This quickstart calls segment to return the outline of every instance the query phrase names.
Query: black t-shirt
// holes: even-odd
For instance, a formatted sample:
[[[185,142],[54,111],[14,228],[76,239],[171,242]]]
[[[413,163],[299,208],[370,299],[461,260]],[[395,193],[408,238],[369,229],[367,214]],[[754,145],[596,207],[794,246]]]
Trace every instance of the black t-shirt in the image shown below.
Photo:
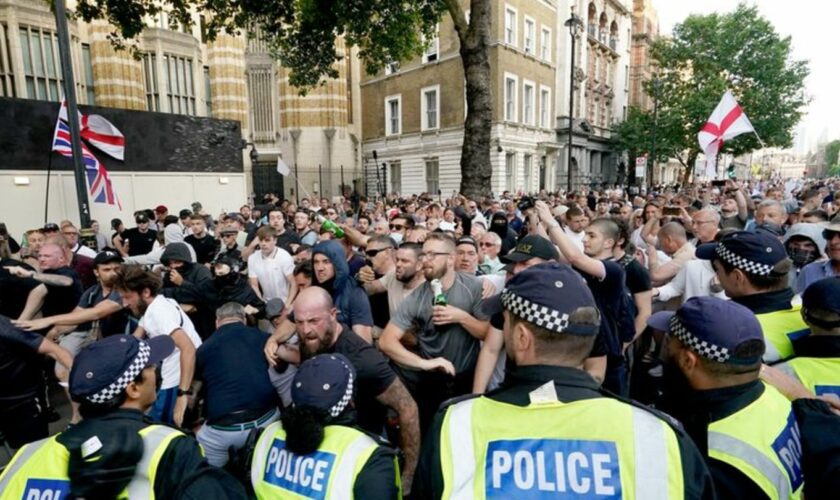
[[[0,381],[0,406],[7,408],[13,404],[34,397],[37,393],[42,382],[40,358],[36,351],[45,339],[36,333],[22,330],[12,325],[8,317],[0,316]]]
[[[301,242],[300,237],[292,230],[286,229],[283,233],[276,236],[277,246],[285,250],[291,254],[292,253],[291,244],[300,244]]]
[[[629,291],[633,295],[651,290],[652,288],[649,272],[632,256],[627,255],[619,262],[624,266],[625,274],[625,282]]]
[[[209,234],[206,234],[200,238],[192,234],[185,237],[184,242],[191,245],[195,251],[196,255],[196,261],[200,264],[205,264],[212,261],[219,247],[219,242],[214,237]]]
[[[381,434],[385,424],[386,408],[375,399],[396,380],[396,375],[383,354],[356,334],[346,325],[342,325],[342,332],[330,352],[342,354],[351,362],[356,372],[356,388],[355,403],[358,419],[357,423],[359,427],[375,434]]]
[[[83,292],[83,287],[79,275],[71,267],[63,267],[58,269],[43,271],[43,274],[50,274],[63,276],[71,278],[74,282],[69,286],[60,286],[46,285],[48,292],[43,304],[41,312],[44,317],[71,312],[78,304]]]
[[[623,266],[613,260],[602,261],[605,267],[605,277],[600,280],[580,270],[576,270],[584,277],[592,293],[602,318],[599,336],[605,349],[604,354],[618,356],[622,351],[622,344],[614,324],[610,319],[616,317],[621,313],[622,297],[625,287],[624,281],[625,277]],[[600,342],[596,340],[596,347]]]
[[[135,256],[149,254],[152,250],[157,237],[157,231],[150,229],[145,233],[141,233],[138,228],[132,228],[124,231],[121,235],[124,241],[128,241],[129,245],[128,252],[129,256]]]
[[[39,282],[30,278],[20,278],[11,274],[5,267],[10,266],[19,266],[31,271],[33,268],[27,264],[13,259],[2,259],[0,262],[0,315],[12,318],[18,318],[25,307],[29,292],[40,284]]]

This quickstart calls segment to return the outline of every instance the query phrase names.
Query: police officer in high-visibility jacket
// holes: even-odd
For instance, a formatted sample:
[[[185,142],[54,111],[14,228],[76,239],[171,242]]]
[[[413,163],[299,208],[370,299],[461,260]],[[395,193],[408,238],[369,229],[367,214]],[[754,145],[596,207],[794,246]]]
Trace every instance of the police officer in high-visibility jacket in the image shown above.
[[[840,277],[830,277],[814,282],[802,293],[802,317],[811,330],[811,335],[793,341],[794,357],[778,367],[797,378],[807,389],[818,396],[830,394],[840,397]]]
[[[63,433],[26,445],[19,450],[0,477],[0,498],[7,499],[121,498],[140,499],[225,498],[246,498],[243,486],[223,471],[207,464],[196,441],[175,428],[153,423],[144,416],[156,400],[156,365],[173,352],[175,345],[169,336],[142,341],[130,335],[115,335],[89,345],[76,356],[70,375],[68,388],[72,398],[80,404],[81,422]]]
[[[251,463],[251,482],[258,499],[336,499],[387,500],[401,498],[400,475],[395,453],[384,440],[353,427],[355,416],[353,401],[355,370],[347,358],[336,353],[317,355],[301,364],[292,382],[291,394],[293,406],[284,411],[281,420],[265,428],[257,441]]]
[[[701,245],[696,249],[696,257],[711,261],[720,284],[729,298],[751,310],[756,316],[762,328],[766,345],[764,361],[770,365],[790,358],[793,354],[792,341],[808,334],[808,329],[800,316],[800,306],[792,303],[795,294],[788,284],[788,275],[793,265],[777,236],[762,229],[754,231],[736,231],[721,238],[718,242]]]
[[[803,482],[800,433],[790,401],[773,387],[766,385],[759,379],[765,343],[760,324],[751,311],[737,303],[712,297],[694,297],[685,302],[675,313],[656,313],[648,322],[655,329],[667,332],[662,349],[666,393],[661,408],[680,420],[705,456],[714,480],[716,493],[721,498],[759,499],[766,498],[783,500],[800,498]]]
[[[438,412],[425,439],[412,493],[418,498],[474,499],[561,498],[595,498],[674,499],[713,498],[710,476],[701,455],[688,436],[672,423],[642,405],[622,401],[601,392],[598,382],[582,369],[599,329],[600,316],[591,293],[582,277],[568,265],[554,262],[535,265],[510,278],[501,294],[482,304],[488,314],[504,310],[504,343],[508,355],[517,367],[507,373],[503,386],[482,396],[473,396],[451,401]]]

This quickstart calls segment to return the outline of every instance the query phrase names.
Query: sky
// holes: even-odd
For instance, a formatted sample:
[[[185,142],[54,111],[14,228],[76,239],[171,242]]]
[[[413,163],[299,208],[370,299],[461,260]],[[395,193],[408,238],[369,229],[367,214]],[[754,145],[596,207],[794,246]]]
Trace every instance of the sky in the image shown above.
[[[810,74],[806,82],[806,93],[813,98],[797,130],[800,140],[795,139],[794,148],[801,155],[814,147],[819,139],[831,140],[840,138],[840,65],[837,58],[836,39],[839,29],[836,21],[840,18],[840,2],[825,0],[801,0],[794,2],[787,0],[753,0],[746,3],[756,5],[762,15],[772,23],[781,36],[791,36],[794,59],[806,59],[810,61]],[[734,9],[738,2],[734,0],[654,0],[654,5],[658,13],[661,34],[670,34],[673,27],[690,14],[726,13]]]

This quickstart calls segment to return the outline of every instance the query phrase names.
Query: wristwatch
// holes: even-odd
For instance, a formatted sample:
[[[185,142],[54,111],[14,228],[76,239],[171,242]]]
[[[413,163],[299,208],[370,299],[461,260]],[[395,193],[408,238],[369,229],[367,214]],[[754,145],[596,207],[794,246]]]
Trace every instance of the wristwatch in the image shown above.
[[[184,390],[179,388],[177,391],[177,395],[178,397],[186,395],[190,395],[189,396],[193,395],[193,393],[192,389]]]

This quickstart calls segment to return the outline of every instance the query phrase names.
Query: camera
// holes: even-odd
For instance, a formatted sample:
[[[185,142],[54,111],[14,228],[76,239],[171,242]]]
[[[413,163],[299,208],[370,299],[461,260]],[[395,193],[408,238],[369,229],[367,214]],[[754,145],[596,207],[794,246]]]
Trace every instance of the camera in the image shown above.
[[[520,212],[524,212],[535,207],[533,198],[529,197],[524,197],[519,200],[517,207]]]

